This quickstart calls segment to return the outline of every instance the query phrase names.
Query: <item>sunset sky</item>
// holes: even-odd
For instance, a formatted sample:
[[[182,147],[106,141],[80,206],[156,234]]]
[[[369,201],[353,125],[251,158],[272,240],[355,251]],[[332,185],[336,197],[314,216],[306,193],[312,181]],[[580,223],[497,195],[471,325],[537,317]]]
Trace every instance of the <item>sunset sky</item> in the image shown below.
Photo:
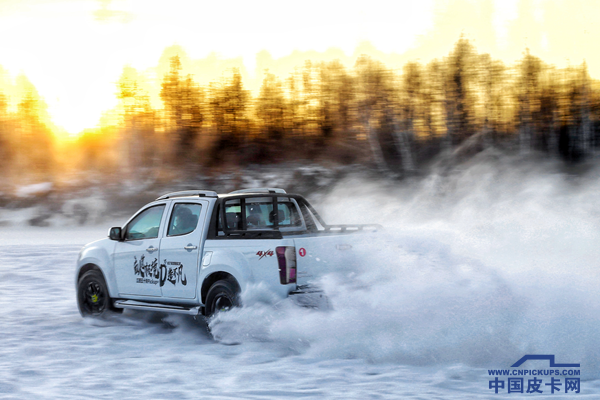
[[[245,67],[248,87],[257,88],[264,67],[278,74],[284,74],[307,58],[341,59],[350,66],[357,55],[366,53],[383,60],[389,67],[399,67],[409,60],[427,61],[447,55],[462,33],[479,49],[509,64],[521,57],[526,48],[546,62],[562,67],[587,62],[591,77],[600,78],[600,23],[600,0],[448,0],[340,2],[326,0],[294,2],[270,1],[232,1],[174,0],[170,1],[128,0],[0,0],[0,90],[14,97],[19,74],[25,75],[47,102],[53,122],[71,134],[96,125],[103,111],[116,106],[115,84],[126,64],[148,73],[148,79],[159,83],[161,68],[170,53],[183,49],[190,60],[213,59],[200,65],[239,65]],[[205,75],[196,79],[202,83],[219,72],[207,67]]]

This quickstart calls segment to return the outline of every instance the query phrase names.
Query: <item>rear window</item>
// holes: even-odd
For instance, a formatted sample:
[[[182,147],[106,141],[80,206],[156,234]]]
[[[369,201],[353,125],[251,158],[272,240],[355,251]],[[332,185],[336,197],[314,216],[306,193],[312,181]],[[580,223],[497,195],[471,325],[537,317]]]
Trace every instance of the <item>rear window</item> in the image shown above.
[[[229,230],[264,230],[273,229],[277,226],[281,231],[299,230],[304,229],[304,224],[295,200],[285,197],[281,197],[277,198],[277,212],[274,211],[273,197],[250,197],[248,198],[225,200],[224,205],[225,224]],[[219,230],[222,231],[223,221],[223,216],[219,212]],[[241,211],[243,206],[244,212]]]

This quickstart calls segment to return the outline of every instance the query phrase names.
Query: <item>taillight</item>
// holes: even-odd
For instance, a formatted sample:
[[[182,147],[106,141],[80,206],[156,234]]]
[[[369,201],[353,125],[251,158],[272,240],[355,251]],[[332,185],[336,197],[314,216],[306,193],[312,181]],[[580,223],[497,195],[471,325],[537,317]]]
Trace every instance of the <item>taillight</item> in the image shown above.
[[[280,283],[283,284],[296,283],[296,264],[295,247],[291,246],[279,246],[281,247],[276,247],[276,251],[278,262],[279,267]]]

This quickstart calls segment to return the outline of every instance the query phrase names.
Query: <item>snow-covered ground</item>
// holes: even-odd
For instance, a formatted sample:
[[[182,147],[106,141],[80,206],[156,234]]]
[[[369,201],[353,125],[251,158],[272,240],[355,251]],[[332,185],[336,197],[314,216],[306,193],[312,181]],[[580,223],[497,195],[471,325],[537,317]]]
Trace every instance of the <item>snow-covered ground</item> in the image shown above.
[[[464,166],[462,170],[399,185],[350,179],[338,183],[316,206],[328,222],[377,222],[387,226],[385,232],[371,237],[367,246],[343,272],[324,276],[321,283],[328,294],[332,309],[317,311],[296,307],[290,301],[276,302],[258,284],[243,294],[246,307],[221,314],[209,323],[217,341],[210,336],[205,322],[182,317],[130,311],[102,320],[81,319],[76,308],[73,272],[77,253],[83,243],[105,236],[109,226],[69,228],[0,228],[0,399],[106,398],[113,399],[286,398],[485,399],[504,398],[600,398],[600,181],[597,173],[574,179],[556,171],[551,164],[535,167],[516,163],[486,161]],[[554,354],[560,363],[581,363],[581,394],[549,393],[549,386],[543,386],[544,394],[495,394],[488,386],[488,369],[506,369],[525,354]],[[546,368],[545,362],[529,362],[528,368]]]

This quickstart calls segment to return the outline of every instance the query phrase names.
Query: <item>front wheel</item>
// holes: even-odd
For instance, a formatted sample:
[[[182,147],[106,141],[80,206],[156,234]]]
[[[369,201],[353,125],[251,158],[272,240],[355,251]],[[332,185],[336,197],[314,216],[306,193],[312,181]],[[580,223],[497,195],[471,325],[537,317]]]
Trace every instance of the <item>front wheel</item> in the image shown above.
[[[227,279],[223,280],[220,280],[216,282],[210,287],[206,299],[205,313],[206,317],[210,317],[215,313],[228,310],[232,308],[240,305],[239,296],[239,289],[237,285],[234,281]]]
[[[111,301],[106,283],[101,272],[96,270],[89,270],[79,280],[77,292],[78,307],[81,315],[85,317],[90,316],[98,317],[103,315],[107,310],[111,309]]]

